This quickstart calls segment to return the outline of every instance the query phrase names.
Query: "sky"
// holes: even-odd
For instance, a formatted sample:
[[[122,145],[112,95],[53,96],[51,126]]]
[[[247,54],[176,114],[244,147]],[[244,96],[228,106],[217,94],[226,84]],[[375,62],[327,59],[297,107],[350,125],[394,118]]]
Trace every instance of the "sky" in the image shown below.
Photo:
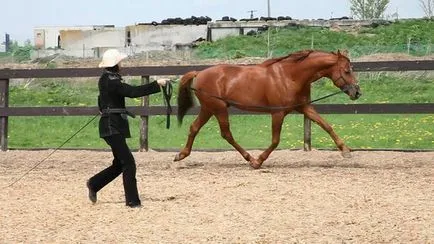
[[[21,44],[28,39],[33,42],[33,28],[44,26],[108,25],[114,25],[120,27],[142,22],[150,22],[155,21],[160,22],[165,19],[178,17],[186,18],[193,16],[209,16],[213,21],[220,20],[224,15],[238,19],[250,17],[250,10],[255,10],[254,17],[268,16],[268,1],[270,2],[271,17],[288,16],[297,19],[327,19],[334,17],[351,16],[349,0],[121,0],[116,1],[108,0],[1,0],[2,10],[0,17],[0,39],[4,40],[4,34],[8,33],[12,40],[17,40]],[[418,0],[390,0],[386,15],[398,12],[400,18],[418,18],[424,15]]]

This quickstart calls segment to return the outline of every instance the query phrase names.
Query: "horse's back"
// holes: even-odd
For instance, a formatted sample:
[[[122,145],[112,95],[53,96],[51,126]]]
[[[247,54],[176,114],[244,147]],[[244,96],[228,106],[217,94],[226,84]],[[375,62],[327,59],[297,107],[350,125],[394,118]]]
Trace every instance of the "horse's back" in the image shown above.
[[[208,86],[211,83],[216,83],[227,82],[231,83],[236,82],[247,81],[266,77],[266,68],[256,65],[244,65],[224,64],[220,64],[208,68],[200,72],[197,76],[197,85],[200,85],[202,83],[207,83]]]
[[[224,64],[220,65],[216,65],[199,72],[192,86],[197,90],[196,95],[202,105],[209,108],[212,107],[222,109],[226,109],[226,104],[221,101],[234,101],[240,104],[244,104],[248,106],[253,106],[259,104],[267,104],[268,102],[269,92],[274,89],[271,83],[270,76],[266,67],[254,65],[239,65]]]

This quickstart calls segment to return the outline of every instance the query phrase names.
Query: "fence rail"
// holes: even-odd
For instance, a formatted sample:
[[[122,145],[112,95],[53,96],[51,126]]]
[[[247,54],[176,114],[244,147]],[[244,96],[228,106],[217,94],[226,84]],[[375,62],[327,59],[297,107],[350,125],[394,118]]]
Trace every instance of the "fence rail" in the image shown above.
[[[100,76],[102,70],[98,68],[60,68],[58,69],[0,69],[0,79],[29,78],[62,78],[69,77],[93,77]],[[413,71],[434,70],[434,60],[421,60],[419,61],[390,61],[368,62],[353,62],[353,70],[356,71],[366,72],[383,71]],[[194,70],[200,71],[211,66],[212,65],[197,65],[195,66],[153,66],[131,67],[126,67],[122,69],[122,75],[127,76],[138,76],[161,75],[181,75],[189,71]]]
[[[398,103],[400,104],[316,104],[314,106],[319,113],[328,114],[410,114],[429,114],[434,113],[434,103],[412,104]],[[10,107],[6,108],[0,108],[0,114],[3,116],[90,116],[98,114],[99,112],[97,107]],[[152,106],[148,107],[134,106],[128,106],[128,110],[139,116],[147,116],[166,115],[166,107],[162,106]],[[262,114],[259,112],[252,112],[230,107],[229,110],[230,114],[236,115],[257,114]],[[188,111],[187,115],[195,115],[199,113],[199,108],[195,107]],[[176,114],[178,109],[176,106],[172,108],[172,114]]]
[[[21,78],[47,78],[96,77],[101,74],[101,69],[95,68],[65,68],[61,69],[0,69],[0,147],[3,152],[7,150],[8,116],[83,116],[96,115],[98,111],[97,107],[9,107],[9,87],[10,79]],[[424,103],[420,104],[319,104],[315,106],[320,113],[327,114],[430,114],[434,113],[434,103]],[[434,60],[423,60],[419,61],[392,61],[370,62],[353,62],[354,70],[362,72],[395,71],[415,71],[434,70]],[[195,70],[199,71],[209,67],[209,65],[201,65],[197,66],[157,66],[129,67],[123,68],[122,76],[142,76],[142,83],[149,82],[149,76],[176,75],[181,75],[191,70]],[[129,107],[133,113],[141,116],[142,120],[140,132],[140,150],[148,150],[148,117],[156,115],[165,115],[166,111],[164,107],[160,106],[150,106],[146,96],[142,101],[142,106]],[[304,130],[305,150],[310,150],[311,146],[311,121],[305,117],[304,122]],[[230,109],[231,114],[259,114],[235,109]],[[197,114],[199,109],[194,107],[188,114]],[[177,108],[176,106],[171,113],[176,114]]]

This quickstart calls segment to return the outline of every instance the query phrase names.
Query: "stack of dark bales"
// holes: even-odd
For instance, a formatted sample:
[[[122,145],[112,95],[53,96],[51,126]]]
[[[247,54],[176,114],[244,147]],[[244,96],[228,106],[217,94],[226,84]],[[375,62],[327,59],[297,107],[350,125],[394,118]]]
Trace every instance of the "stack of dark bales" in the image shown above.
[[[227,16],[223,16],[225,17],[222,17],[221,21],[229,21],[233,22],[237,21],[237,19]]]
[[[166,25],[204,25],[213,20],[209,17],[207,16],[195,17],[197,16],[192,16],[189,18],[185,18],[185,19],[177,17],[178,18],[170,18],[164,19],[161,23],[153,22],[151,23],[154,25],[159,25],[157,24]]]
[[[266,17],[254,18],[244,19],[240,19],[240,21],[247,21],[245,22],[250,21],[274,21],[278,20],[276,21],[288,20],[292,20],[292,18],[288,16],[280,16],[276,18],[274,17]]]
[[[289,16],[281,16],[277,17],[278,22],[279,21],[284,20],[291,20],[293,19]]]
[[[250,31],[246,33],[246,35],[251,36],[255,36],[262,33],[266,32],[269,28],[269,26],[268,25],[264,25],[260,27],[258,27],[256,31],[254,30],[250,30]]]
[[[330,18],[330,20],[351,20],[354,18],[350,17],[344,16],[343,17],[335,18]]]

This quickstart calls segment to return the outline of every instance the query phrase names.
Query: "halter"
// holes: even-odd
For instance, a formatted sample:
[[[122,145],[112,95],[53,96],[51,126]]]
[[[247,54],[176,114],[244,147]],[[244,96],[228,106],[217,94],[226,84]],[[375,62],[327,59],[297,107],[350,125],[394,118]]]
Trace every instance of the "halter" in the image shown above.
[[[341,75],[333,82],[335,83],[340,80],[342,79],[344,82],[344,86],[343,84],[342,88],[340,88],[342,92],[348,91],[351,88],[352,84],[349,84],[345,78],[344,78],[342,74],[342,70],[340,70],[339,74]]]

